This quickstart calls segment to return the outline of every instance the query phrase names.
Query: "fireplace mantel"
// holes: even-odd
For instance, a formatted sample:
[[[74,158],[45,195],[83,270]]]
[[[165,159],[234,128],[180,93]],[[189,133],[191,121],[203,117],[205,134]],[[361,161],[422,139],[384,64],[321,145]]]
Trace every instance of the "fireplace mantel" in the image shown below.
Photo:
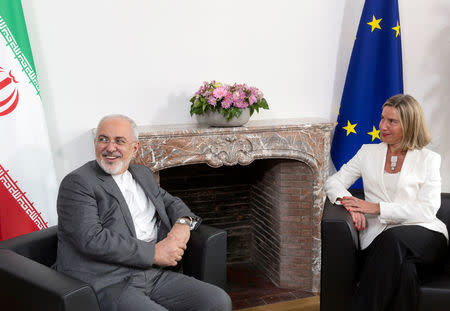
[[[136,162],[150,167],[154,172],[167,168],[182,165],[205,163],[213,167],[241,164],[246,165],[257,159],[268,158],[289,158],[303,161],[316,170],[325,168],[329,150],[330,133],[336,124],[317,119],[280,119],[276,120],[270,120],[250,121],[247,126],[239,127],[211,127],[201,124],[182,124],[158,126],[139,126],[139,139],[141,143],[141,148]]]
[[[328,174],[328,156],[330,148],[330,136],[335,124],[319,119],[279,119],[275,120],[260,120],[250,121],[246,126],[238,127],[225,127],[217,128],[199,124],[186,124],[155,126],[139,126],[140,151],[133,162],[147,166],[158,175],[158,171],[172,167],[195,164],[205,163],[212,167],[238,165],[247,165],[258,159],[292,159],[306,163],[311,169],[313,175],[312,204],[312,239],[311,243],[312,253],[311,267],[312,273],[311,290],[315,292],[319,291],[320,281],[320,222],[323,204],[325,199],[324,184]]]

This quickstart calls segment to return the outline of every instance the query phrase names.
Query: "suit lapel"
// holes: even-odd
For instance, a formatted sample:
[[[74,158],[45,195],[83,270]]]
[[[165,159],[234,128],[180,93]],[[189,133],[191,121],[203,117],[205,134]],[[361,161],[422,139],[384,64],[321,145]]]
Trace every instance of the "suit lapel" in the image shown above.
[[[95,165],[97,166],[97,176],[102,182],[102,186],[106,192],[115,198],[119,203],[125,221],[133,237],[136,237],[136,234],[134,225],[130,211],[128,206],[119,188],[114,180],[111,175],[104,173],[102,169],[98,165],[95,161]]]
[[[170,222],[166,213],[164,203],[163,205],[162,200],[158,200],[157,197],[160,191],[156,192],[154,191],[158,189],[152,176],[149,176],[146,174],[144,169],[139,169],[135,165],[130,165],[129,170],[133,177],[140,185],[149,199],[151,200],[155,207],[157,213],[161,220],[167,227],[167,228],[171,228]]]
[[[408,177],[409,176],[411,176],[411,172],[416,164],[417,150],[408,150],[405,156],[400,173],[397,185],[396,195],[398,191],[398,190]]]

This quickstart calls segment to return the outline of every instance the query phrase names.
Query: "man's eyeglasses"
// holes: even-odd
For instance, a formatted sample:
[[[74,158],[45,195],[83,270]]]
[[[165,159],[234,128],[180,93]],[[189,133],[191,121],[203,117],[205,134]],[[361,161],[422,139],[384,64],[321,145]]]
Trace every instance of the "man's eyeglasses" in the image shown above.
[[[124,146],[129,143],[125,138],[121,137],[116,138],[113,140],[110,139],[110,138],[103,136],[101,136],[95,139],[98,144],[105,145],[109,145],[110,142],[113,142],[115,145],[120,146]]]

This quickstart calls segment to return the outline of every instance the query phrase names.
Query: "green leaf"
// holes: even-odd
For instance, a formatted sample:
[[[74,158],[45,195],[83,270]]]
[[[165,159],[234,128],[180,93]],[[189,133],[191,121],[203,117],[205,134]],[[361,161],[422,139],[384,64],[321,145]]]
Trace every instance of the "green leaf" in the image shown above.
[[[238,118],[242,113],[242,109],[241,109],[234,107],[233,108],[232,113],[234,117]]]
[[[229,110],[224,110],[226,113],[226,118],[228,121],[232,119],[233,115],[233,110],[231,109],[227,109]]]
[[[200,114],[202,113],[199,109],[198,107],[191,107],[190,114],[191,112],[191,116],[194,114]]]
[[[204,113],[207,109],[208,104],[206,100],[204,98],[200,97],[197,99],[194,97],[190,99],[192,103],[190,108],[190,112],[191,116],[194,114],[198,114],[200,115]]]
[[[255,108],[252,106],[254,105],[250,106],[250,116],[252,116],[254,112]]]
[[[263,97],[260,102],[259,106],[264,109],[269,109],[269,107],[267,102]]]

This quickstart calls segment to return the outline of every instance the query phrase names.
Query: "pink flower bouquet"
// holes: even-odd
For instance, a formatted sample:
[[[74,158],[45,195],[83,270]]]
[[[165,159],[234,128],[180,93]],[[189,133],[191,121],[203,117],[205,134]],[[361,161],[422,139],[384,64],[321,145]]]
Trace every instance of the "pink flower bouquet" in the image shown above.
[[[259,108],[269,109],[268,103],[263,97],[263,93],[255,87],[249,87],[245,84],[226,85],[212,81],[210,82],[205,82],[190,100],[191,104],[190,112],[191,116],[195,114],[201,115],[209,111],[216,111],[224,115],[227,120],[240,116],[243,109],[250,108],[250,116],[255,112],[253,111],[259,112]]]

